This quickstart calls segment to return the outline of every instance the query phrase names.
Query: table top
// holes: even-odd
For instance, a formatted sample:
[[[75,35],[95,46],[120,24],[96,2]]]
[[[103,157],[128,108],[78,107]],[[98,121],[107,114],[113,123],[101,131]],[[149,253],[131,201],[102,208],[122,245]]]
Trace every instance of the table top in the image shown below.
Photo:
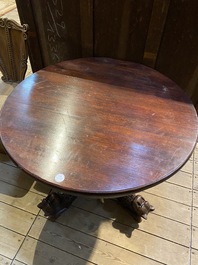
[[[194,107],[181,88],[168,78],[156,71],[140,64],[105,58],[83,58],[63,62],[45,68],[33,74],[19,84],[8,98],[3,107],[0,120],[1,140],[8,153],[18,166],[39,180],[72,193],[103,197],[123,196],[130,193],[139,191],[157,184],[171,176],[188,160],[196,144],[198,130],[197,115]]]

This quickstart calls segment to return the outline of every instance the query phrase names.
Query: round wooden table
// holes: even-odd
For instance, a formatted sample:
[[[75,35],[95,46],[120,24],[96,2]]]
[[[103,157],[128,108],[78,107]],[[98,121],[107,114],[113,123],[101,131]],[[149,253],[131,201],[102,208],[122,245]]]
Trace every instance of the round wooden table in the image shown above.
[[[197,114],[191,102],[180,87],[168,78],[156,71],[140,64],[105,58],[82,58],[63,62],[45,68],[33,74],[19,84],[8,98],[1,112],[1,140],[8,153],[18,166],[39,180],[59,188],[69,193],[98,197],[121,197],[148,188],[165,180],[181,168],[191,155],[196,143],[198,131]]]

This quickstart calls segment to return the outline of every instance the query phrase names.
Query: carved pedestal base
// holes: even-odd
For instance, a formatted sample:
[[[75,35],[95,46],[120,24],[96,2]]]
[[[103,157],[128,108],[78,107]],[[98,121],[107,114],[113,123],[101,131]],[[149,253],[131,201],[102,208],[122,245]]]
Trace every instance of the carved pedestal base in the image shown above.
[[[147,219],[147,217],[148,213],[155,210],[155,208],[151,205],[150,205],[148,201],[147,201],[140,195],[132,194],[134,195],[132,195],[121,197],[117,199],[120,204],[124,207],[129,210],[135,221],[139,223],[142,221],[142,218]]]
[[[44,211],[44,215],[50,219],[51,221],[55,221],[63,212],[69,208],[72,203],[77,197],[60,192],[50,192],[48,196],[42,200],[42,202],[37,205],[38,207]],[[129,210],[134,219],[138,223],[142,221],[142,218],[147,219],[147,216],[149,212],[154,211],[154,207],[140,195],[133,194],[133,195],[126,196],[118,198],[117,201],[125,208]]]
[[[51,221],[55,221],[61,214],[69,208],[72,203],[76,198],[76,196],[68,195],[64,193],[60,192],[50,192],[50,193],[47,197],[42,200],[42,202],[37,205],[38,207],[44,211],[44,215],[50,219]]]

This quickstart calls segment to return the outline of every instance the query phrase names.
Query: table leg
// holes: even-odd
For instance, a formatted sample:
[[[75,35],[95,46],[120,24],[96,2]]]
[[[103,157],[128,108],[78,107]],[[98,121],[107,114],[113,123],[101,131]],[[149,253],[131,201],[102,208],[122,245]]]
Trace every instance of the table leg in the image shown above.
[[[140,195],[133,194],[131,195],[130,195],[118,198],[117,199],[120,204],[127,209],[128,209],[133,217],[138,223],[142,221],[142,218],[147,219],[148,213],[155,210],[155,208],[147,201]]]
[[[76,198],[76,196],[68,195],[62,192],[52,192],[50,191],[49,195],[45,198],[42,201],[42,202],[37,205],[39,208],[43,210],[45,216],[48,217],[49,220],[54,221],[65,211],[69,208],[72,203]]]
[[[69,208],[72,203],[77,197],[72,195],[68,195],[62,192],[50,192],[48,196],[42,200],[42,202],[37,205],[39,208],[43,210],[44,214],[49,220],[54,221],[65,211]],[[147,201],[140,195],[133,194],[131,195],[126,196],[118,198],[117,197],[117,201],[125,208],[129,210],[134,219],[138,223],[142,221],[142,218],[147,219],[148,213],[155,210],[155,208]]]

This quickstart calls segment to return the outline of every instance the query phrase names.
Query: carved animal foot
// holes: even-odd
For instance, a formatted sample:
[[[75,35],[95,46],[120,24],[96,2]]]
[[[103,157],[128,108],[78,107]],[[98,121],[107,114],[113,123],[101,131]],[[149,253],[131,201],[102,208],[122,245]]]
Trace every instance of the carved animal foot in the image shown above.
[[[66,210],[67,210],[72,203],[76,198],[76,196],[68,195],[64,193],[60,192],[50,192],[48,196],[42,200],[42,202],[37,205],[37,207],[43,210],[45,216],[48,217],[49,220],[54,221]]]
[[[117,199],[120,204],[130,211],[131,215],[132,215],[136,222],[140,223],[142,220],[142,218],[147,219],[148,213],[155,210],[155,208],[147,201],[140,195],[134,195],[136,194],[132,195],[121,197]]]

